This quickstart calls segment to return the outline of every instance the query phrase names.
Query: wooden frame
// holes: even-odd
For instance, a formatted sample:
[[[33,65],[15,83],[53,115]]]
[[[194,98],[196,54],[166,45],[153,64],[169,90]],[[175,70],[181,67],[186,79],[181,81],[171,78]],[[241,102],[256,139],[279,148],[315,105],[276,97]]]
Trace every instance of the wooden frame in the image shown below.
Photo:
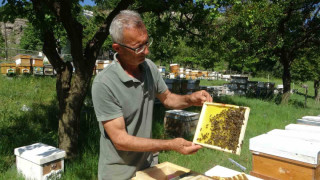
[[[231,153],[236,153],[234,154],[240,155],[241,150],[242,142],[243,141],[246,127],[249,116],[250,108],[246,107],[241,107],[245,109],[243,124],[241,127],[240,133],[238,141],[238,146],[236,150],[237,151],[228,150],[230,149],[225,149],[221,147],[208,144],[202,143],[197,140],[200,136],[200,132],[202,128],[209,124],[209,120],[210,115],[215,115],[219,114],[224,110],[234,108],[240,108],[240,106],[231,105],[227,104],[213,103],[205,103],[202,108],[202,109],[197,127],[193,141],[196,144],[198,144],[208,148],[214,149]],[[205,132],[210,132],[212,131],[206,129]]]

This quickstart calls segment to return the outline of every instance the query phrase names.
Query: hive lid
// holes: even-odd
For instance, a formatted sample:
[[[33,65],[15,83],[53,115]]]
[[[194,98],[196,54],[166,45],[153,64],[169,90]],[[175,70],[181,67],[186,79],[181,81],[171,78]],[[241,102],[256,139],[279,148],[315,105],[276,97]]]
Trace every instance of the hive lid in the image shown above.
[[[255,154],[263,153],[284,158],[298,161],[306,163],[315,165],[319,164],[320,146],[320,142],[313,141],[300,138],[291,137],[269,133],[267,134],[263,134],[256,137],[250,139],[249,145],[249,149]]]
[[[36,143],[34,144],[17,148],[15,148],[14,153],[15,155],[30,161],[37,164],[41,165],[58,159],[64,158],[66,154],[65,151],[62,150],[42,143]]]
[[[182,120],[187,121],[195,120],[199,118],[199,113],[192,112],[181,110],[170,110],[166,111],[166,116],[167,118],[178,119]]]

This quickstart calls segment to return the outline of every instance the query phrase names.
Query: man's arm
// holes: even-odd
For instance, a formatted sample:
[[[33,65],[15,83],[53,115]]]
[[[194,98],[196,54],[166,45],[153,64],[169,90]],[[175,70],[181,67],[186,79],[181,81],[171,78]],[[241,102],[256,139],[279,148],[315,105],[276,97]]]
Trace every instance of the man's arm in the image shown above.
[[[202,147],[199,145],[194,145],[193,143],[182,138],[177,138],[170,140],[164,140],[152,139],[137,137],[130,135],[126,132],[124,118],[120,117],[115,119],[107,121],[102,122],[105,130],[115,146],[117,150],[128,151],[147,152],[151,152],[163,150],[173,150],[178,152],[182,154],[192,154],[198,151]]]
[[[167,108],[176,109],[183,109],[192,106],[202,106],[204,102],[212,102],[212,98],[209,93],[203,90],[195,92],[189,95],[180,95],[172,93],[168,90],[167,89],[164,93],[160,94],[157,95],[157,97]]]

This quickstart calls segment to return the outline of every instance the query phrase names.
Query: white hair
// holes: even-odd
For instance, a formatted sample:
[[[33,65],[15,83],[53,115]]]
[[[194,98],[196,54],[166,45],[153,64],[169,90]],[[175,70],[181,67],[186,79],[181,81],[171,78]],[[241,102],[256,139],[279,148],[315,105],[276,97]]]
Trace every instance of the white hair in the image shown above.
[[[131,10],[123,10],[117,15],[116,15],[112,22],[110,26],[109,32],[113,42],[116,43],[123,43],[123,30],[126,28],[145,28],[145,26],[140,15],[136,12]]]

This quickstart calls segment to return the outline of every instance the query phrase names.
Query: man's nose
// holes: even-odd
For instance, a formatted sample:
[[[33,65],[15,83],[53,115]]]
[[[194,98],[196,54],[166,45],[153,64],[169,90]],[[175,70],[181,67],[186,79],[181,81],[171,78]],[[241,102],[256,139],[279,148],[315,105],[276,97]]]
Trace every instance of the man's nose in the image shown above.
[[[143,52],[146,56],[147,55],[150,53],[149,48],[147,45]]]

